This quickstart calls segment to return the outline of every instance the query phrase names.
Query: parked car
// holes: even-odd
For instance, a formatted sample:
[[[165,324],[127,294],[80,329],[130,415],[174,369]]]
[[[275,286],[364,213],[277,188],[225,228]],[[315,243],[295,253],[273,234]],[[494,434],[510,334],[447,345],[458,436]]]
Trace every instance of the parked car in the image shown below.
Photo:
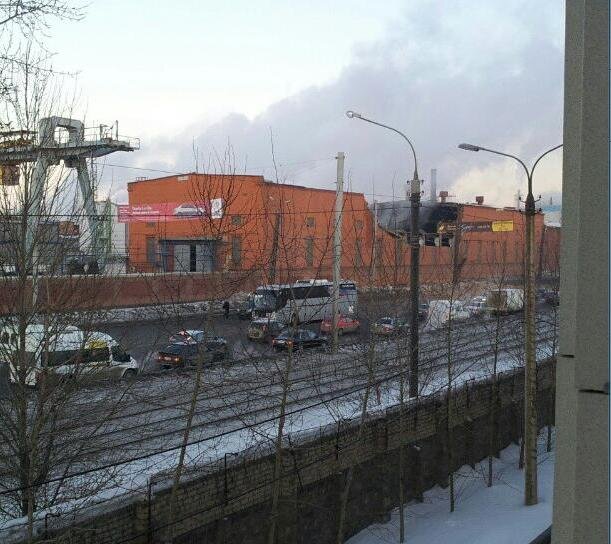
[[[549,290],[545,295],[544,299],[545,303],[549,304],[553,306],[559,306],[560,302],[559,294],[557,291],[553,291]]]
[[[349,333],[357,332],[359,330],[360,324],[359,320],[355,318],[348,316],[340,316],[338,320],[337,325],[338,335]],[[332,333],[333,329],[333,318],[325,318],[321,323],[320,332],[324,334],[328,334]]]
[[[165,368],[196,366],[199,362],[206,364],[225,359],[228,354],[228,346],[226,340],[220,337],[214,337],[200,343],[186,342],[172,343],[159,351],[157,359],[159,365]]]
[[[418,317],[420,321],[424,321],[427,318],[429,309],[429,304],[427,303],[419,303]]]
[[[455,301],[445,300],[433,300],[429,302],[429,314],[428,323],[433,328],[438,328],[444,326],[451,318],[453,321],[457,321],[469,318],[471,315],[462,301]]]
[[[467,303],[464,308],[471,316],[474,316],[482,314],[486,311],[487,307],[487,298],[484,296],[477,296]]]
[[[272,343],[275,350],[279,351],[291,348],[294,350],[320,346],[326,346],[328,341],[327,337],[306,329],[298,329],[294,331],[290,329],[286,329],[273,339]]]
[[[382,336],[388,336],[408,330],[409,326],[405,319],[392,317],[384,317],[374,322],[372,330],[374,334]]]
[[[171,343],[195,343],[195,344],[204,342],[206,336],[204,330],[182,330],[170,336],[169,341]]]
[[[280,334],[284,328],[283,324],[276,320],[265,318],[257,318],[250,323],[247,332],[247,336],[249,340],[263,342],[268,342]]]
[[[246,320],[252,319],[254,315],[254,302],[253,298],[250,294],[247,299],[238,305],[237,314],[239,319]]]

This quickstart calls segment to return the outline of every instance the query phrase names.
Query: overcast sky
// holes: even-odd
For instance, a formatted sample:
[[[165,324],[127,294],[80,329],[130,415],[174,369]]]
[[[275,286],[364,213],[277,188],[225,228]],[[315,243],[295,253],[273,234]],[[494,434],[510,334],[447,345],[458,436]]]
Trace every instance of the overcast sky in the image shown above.
[[[407,0],[261,1],[234,0],[230,2],[178,0],[172,2],[93,0],[83,21],[52,26],[49,47],[58,54],[54,65],[78,72],[79,107],[90,123],[119,121],[121,133],[142,138],[142,150],[131,155],[111,156],[105,162],[174,172],[193,171],[196,166],[193,149],[197,149],[199,170],[218,171],[229,147],[236,170],[276,178],[269,139],[272,133],[279,180],[289,183],[334,188],[336,151],[346,152],[346,170],[351,188],[382,200],[404,197],[406,179],[411,176],[414,164],[403,141],[393,133],[344,116],[348,108],[404,131],[414,142],[426,193],[430,169],[438,168],[438,189],[448,189],[460,200],[473,201],[476,194],[484,194],[488,202],[510,205],[518,188],[525,189],[525,178],[514,164],[499,157],[456,150],[456,144],[466,141],[518,154],[528,161],[561,141],[564,29],[564,2],[559,0]],[[101,189],[126,202],[125,184],[137,176],[157,177],[162,173],[105,166]],[[535,179],[535,192],[549,193],[561,190],[561,152],[556,153],[543,161]]]

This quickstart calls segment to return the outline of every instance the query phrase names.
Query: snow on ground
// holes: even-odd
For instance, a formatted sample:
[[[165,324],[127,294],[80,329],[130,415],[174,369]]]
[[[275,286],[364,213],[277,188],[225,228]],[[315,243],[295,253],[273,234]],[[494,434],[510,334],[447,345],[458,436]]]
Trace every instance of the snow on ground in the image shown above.
[[[65,514],[95,504],[106,504],[111,509],[118,499],[136,494],[144,495],[149,477],[169,470],[176,466],[179,452],[177,448],[167,452],[157,454],[120,465],[108,480],[108,487],[91,497],[82,500],[70,501],[47,510],[38,511],[35,516],[40,522],[48,512]],[[226,454],[234,455],[256,444],[270,444],[275,437],[277,420],[261,422],[243,415],[243,421],[234,428],[218,429],[219,433],[209,439],[201,439],[187,447],[185,461],[187,472],[196,472],[196,468],[222,458]],[[360,403],[361,389],[358,393],[342,396],[335,401],[322,403],[318,401],[290,407],[284,431],[296,440],[317,430],[322,426],[335,422],[339,419],[348,420],[357,417],[361,408]],[[369,417],[390,407],[397,405],[399,396],[398,385],[395,380],[384,384],[378,394],[373,392],[368,404]],[[489,378],[489,356],[481,359],[477,365],[467,365],[457,364],[454,373],[454,387],[458,387],[466,381]],[[0,518],[0,541],[7,542],[16,538],[23,530],[24,518],[9,520]],[[447,385],[445,370],[441,367],[422,388],[421,394],[425,396],[445,389]],[[508,371],[520,366],[515,357],[505,352],[498,359],[498,372]],[[548,355],[549,346],[544,343],[538,350],[537,355],[541,358]],[[370,541],[356,541],[352,544],[376,544],[390,541],[384,538]],[[469,543],[486,542],[516,542],[512,540],[489,541],[485,540],[464,540]],[[446,542],[440,536],[440,540],[422,540],[418,542]],[[245,428],[244,423],[248,423],[250,427]],[[270,418],[268,413],[264,418]],[[521,489],[519,483],[516,488]]]
[[[519,447],[513,445],[502,451],[500,460],[494,459],[494,482],[491,488],[486,487],[487,459],[476,465],[475,470],[465,465],[455,475],[456,489],[456,507],[453,513],[449,513],[449,490],[436,487],[425,493],[423,503],[410,502],[405,509],[405,542],[412,544],[527,544],[551,525],[554,463],[554,450],[546,453],[544,433],[539,436],[539,464],[538,471],[539,493],[539,505],[527,507],[523,505],[524,472],[518,469]],[[348,544],[386,544],[399,542],[399,522],[398,511],[394,511],[389,523],[372,525],[348,540]]]

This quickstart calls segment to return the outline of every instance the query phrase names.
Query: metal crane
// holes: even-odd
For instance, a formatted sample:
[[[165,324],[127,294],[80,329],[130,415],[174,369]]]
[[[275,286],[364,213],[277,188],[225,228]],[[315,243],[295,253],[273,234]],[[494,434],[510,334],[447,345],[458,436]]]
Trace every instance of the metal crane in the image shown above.
[[[82,197],[91,239],[90,248],[91,260],[88,264],[89,271],[103,271],[107,252],[100,242],[101,231],[100,222],[103,218],[97,212],[95,201],[95,192],[90,178],[86,160],[97,158],[119,151],[133,151],[139,149],[140,145],[139,139],[119,136],[117,121],[113,127],[102,125],[86,128],[81,120],[52,116],[40,120],[36,139],[31,131],[11,131],[8,138],[0,145],[0,166],[2,170],[1,181],[15,184],[15,170],[18,165],[25,162],[35,162],[30,188],[27,224],[26,246],[29,255],[33,255],[32,270],[36,265],[35,234],[40,223],[46,175],[50,166],[56,165],[63,161],[66,167],[76,169],[79,188]]]

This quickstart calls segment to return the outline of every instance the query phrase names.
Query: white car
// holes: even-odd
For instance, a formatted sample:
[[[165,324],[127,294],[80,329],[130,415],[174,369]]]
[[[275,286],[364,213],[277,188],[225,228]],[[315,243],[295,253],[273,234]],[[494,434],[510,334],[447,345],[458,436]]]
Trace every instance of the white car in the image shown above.
[[[474,297],[465,307],[465,310],[469,312],[471,316],[479,315],[485,312],[487,308],[487,298],[483,296]]]
[[[195,203],[184,203],[175,208],[173,214],[177,216],[202,216],[206,214],[206,211],[204,207],[196,205]]]

